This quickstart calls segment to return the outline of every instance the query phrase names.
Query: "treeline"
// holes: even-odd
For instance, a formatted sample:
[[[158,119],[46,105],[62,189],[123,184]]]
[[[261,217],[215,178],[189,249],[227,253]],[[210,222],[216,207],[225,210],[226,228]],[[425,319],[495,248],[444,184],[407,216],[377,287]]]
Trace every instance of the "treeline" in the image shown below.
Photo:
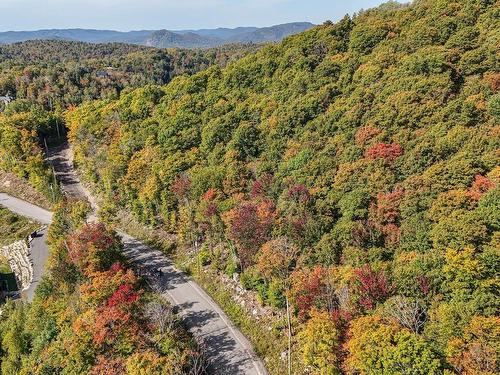
[[[2,374],[118,374],[202,374],[201,357],[199,350],[193,340],[182,327],[172,309],[167,303],[149,292],[142,281],[128,268],[122,257],[121,250],[122,245],[116,234],[101,224],[85,224],[86,206],[80,202],[70,204],[60,204],[54,213],[54,222],[49,228],[50,256],[47,273],[37,289],[33,304],[11,301],[2,307],[2,319],[0,323],[0,366]]]
[[[65,126],[62,114],[67,108],[95,99],[116,99],[125,88],[140,87],[149,84],[164,84],[169,82],[173,76],[195,73],[215,64],[223,66],[257,48],[256,46],[228,46],[207,50],[164,50],[121,44],[101,44],[95,45],[86,43],[57,41],[32,41],[0,47],[0,96],[9,96],[14,100],[7,104],[0,100],[0,170],[12,172],[25,179],[51,201],[56,202],[61,196],[50,167],[44,160],[45,139],[54,138],[65,138]]]
[[[294,354],[298,349],[304,373],[413,374],[493,374],[499,372],[499,298],[498,294],[500,169],[499,164],[500,76],[498,60],[499,8],[494,0],[418,0],[407,6],[391,2],[334,24],[330,22],[255,53],[225,68],[212,67],[191,77],[178,77],[165,87],[150,85],[122,95],[119,100],[105,100],[85,104],[67,114],[77,165],[106,200],[100,215],[112,221],[117,210],[130,209],[142,223],[177,233],[179,253],[197,248],[204,264],[229,274],[239,271],[244,287],[258,291],[264,303],[283,308],[288,298],[295,312]]]
[[[155,49],[130,44],[116,43],[93,44],[89,43],[57,40],[30,40],[32,41],[21,42],[10,44],[0,46],[0,61],[6,66],[30,65],[39,63],[49,65],[71,61],[105,59],[110,62],[115,58],[133,53],[148,52],[154,51]]]
[[[150,48],[117,43],[101,44],[92,44],[80,42],[38,40],[0,46],[0,96],[9,94],[14,98],[27,100],[38,103],[51,110],[57,107],[64,109],[71,105],[77,105],[87,100],[111,98],[117,98],[120,92],[127,87],[139,87],[149,84],[166,84],[175,76],[185,74],[193,74],[210,66],[219,64],[224,66],[229,62],[257,49],[254,45],[236,45],[204,50],[170,50]]]

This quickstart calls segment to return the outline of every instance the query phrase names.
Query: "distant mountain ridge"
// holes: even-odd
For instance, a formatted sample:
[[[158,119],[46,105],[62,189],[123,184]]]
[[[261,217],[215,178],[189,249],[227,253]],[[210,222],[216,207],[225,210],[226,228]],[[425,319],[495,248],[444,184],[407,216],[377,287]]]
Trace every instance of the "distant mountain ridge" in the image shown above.
[[[50,29],[31,31],[14,31],[0,32],[0,44],[8,44],[30,40],[46,39],[76,41],[95,43],[102,43],[117,42],[135,44],[163,48],[179,47],[184,48],[202,48],[213,47],[233,43],[259,43],[279,41],[290,35],[302,32],[313,27],[313,23],[303,22],[296,22],[260,28],[254,27],[240,27],[232,29],[226,28],[175,31],[169,30],[141,30],[124,32],[109,30],[79,29]]]

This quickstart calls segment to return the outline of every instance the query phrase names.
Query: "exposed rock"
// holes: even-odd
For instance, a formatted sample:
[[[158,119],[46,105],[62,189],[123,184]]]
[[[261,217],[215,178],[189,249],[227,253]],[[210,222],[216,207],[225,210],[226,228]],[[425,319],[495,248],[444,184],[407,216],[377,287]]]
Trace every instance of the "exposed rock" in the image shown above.
[[[270,307],[261,305],[256,292],[244,289],[239,282],[239,275],[234,273],[231,278],[224,274],[218,274],[221,284],[225,285],[231,293],[233,300],[245,309],[249,315],[252,315],[255,319],[259,319],[278,314],[275,310]],[[234,276],[238,275],[238,277]]]
[[[30,248],[25,240],[21,240],[7,246],[5,246],[0,249],[0,253],[6,258],[12,271],[15,275],[17,284],[20,291],[27,289],[33,280],[33,267],[29,257],[30,257]]]

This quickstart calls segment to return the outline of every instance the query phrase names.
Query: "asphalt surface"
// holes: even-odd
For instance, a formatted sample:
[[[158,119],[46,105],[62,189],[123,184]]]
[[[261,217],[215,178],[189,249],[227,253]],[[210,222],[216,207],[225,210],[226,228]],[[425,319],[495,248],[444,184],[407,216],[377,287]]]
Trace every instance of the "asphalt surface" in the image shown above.
[[[46,262],[49,256],[49,250],[46,243],[47,235],[47,229],[45,228],[41,231],[39,231],[37,237],[33,238],[31,245],[31,250],[30,257],[33,267],[33,278],[32,282],[27,290],[22,293],[26,295],[28,302],[32,301],[34,296],[34,292],[40,281],[45,271]],[[6,194],[0,192],[0,204],[15,213],[39,222],[46,225],[50,224],[52,217],[52,213],[42,208]]]
[[[31,252],[30,257],[32,262],[33,268],[33,278],[32,282],[29,287],[25,292],[28,302],[32,302],[36,288],[41,280],[43,275],[45,271],[46,263],[48,259],[49,255],[49,251],[46,243],[47,227],[42,230],[37,232],[37,236],[32,240],[31,245]]]
[[[13,212],[25,217],[32,219],[41,223],[47,225],[51,222],[52,218],[52,213],[42,208],[26,202],[20,199],[16,198],[4,193],[0,193],[0,204],[8,209]]]
[[[203,342],[206,353],[211,361],[211,373],[223,375],[250,374],[263,375],[268,373],[259,358],[255,355],[251,344],[206,292],[191,279],[175,268],[170,260],[161,252],[151,248],[124,233],[119,233],[124,243],[124,253],[139,273],[146,277],[152,287],[166,298],[176,307],[186,326],[193,334]]]
[[[191,279],[175,268],[170,260],[161,252],[146,245],[134,238],[124,233],[119,233],[124,243],[124,252],[138,273],[144,276],[148,281],[153,289],[160,293],[172,303],[182,318],[186,326],[203,344],[211,364],[210,373],[220,375],[235,375],[239,374],[258,375],[264,375],[268,374],[262,362],[255,354],[251,344],[207,293]],[[57,178],[61,182],[63,191],[68,197],[88,200],[95,210],[97,206],[91,195],[81,184],[73,167],[71,151],[66,143],[51,151],[50,160],[55,170]],[[51,213],[23,201],[3,194],[0,198],[0,203],[15,212],[47,224],[51,219]],[[40,237],[35,244],[36,248],[33,252],[33,259],[36,270],[34,284],[41,277],[48,254],[44,240],[45,237]],[[29,290],[34,289],[37,285],[32,285]],[[96,218],[93,214],[91,219]]]

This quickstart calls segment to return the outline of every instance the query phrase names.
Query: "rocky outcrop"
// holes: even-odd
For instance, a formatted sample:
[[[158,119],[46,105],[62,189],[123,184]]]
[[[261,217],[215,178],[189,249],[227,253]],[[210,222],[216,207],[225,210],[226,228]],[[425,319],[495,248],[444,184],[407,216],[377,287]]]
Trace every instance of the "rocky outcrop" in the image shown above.
[[[230,291],[233,300],[246,310],[249,315],[258,320],[264,319],[280,313],[269,306],[263,306],[259,301],[258,294],[254,291],[243,289],[239,280],[239,275],[235,273],[232,278],[229,277],[222,273],[217,275],[220,280],[219,282],[227,288],[225,289]]]
[[[7,246],[2,247],[0,250],[1,255],[7,259],[12,271],[15,275],[17,284],[20,291],[27,289],[33,280],[33,267],[30,258],[30,248],[28,242],[24,240],[21,240]]]

